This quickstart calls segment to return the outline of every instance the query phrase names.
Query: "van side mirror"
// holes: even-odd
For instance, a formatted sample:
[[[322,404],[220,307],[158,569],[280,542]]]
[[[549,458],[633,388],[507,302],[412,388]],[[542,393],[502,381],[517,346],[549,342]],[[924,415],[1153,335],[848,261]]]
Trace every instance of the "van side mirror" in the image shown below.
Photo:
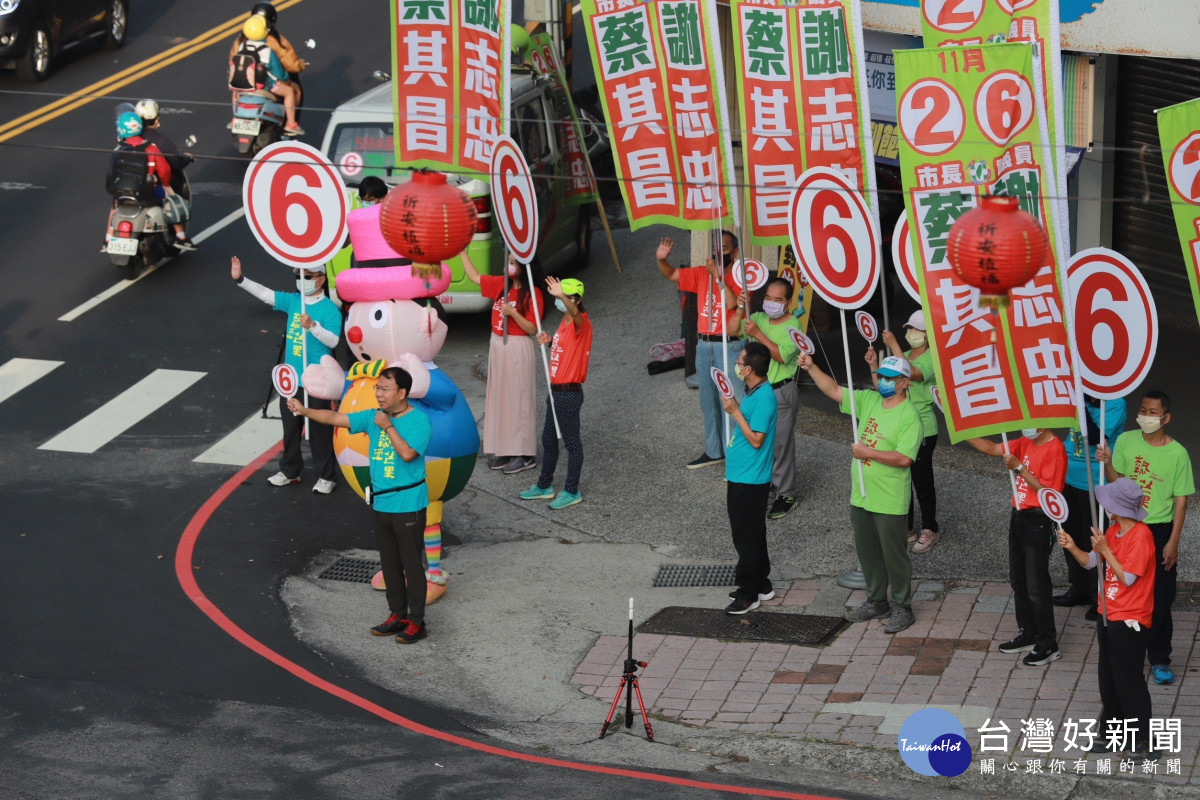
[[[391,75],[387,72],[382,70],[375,70],[372,74],[373,81],[374,80],[382,82],[387,81],[391,79]]]

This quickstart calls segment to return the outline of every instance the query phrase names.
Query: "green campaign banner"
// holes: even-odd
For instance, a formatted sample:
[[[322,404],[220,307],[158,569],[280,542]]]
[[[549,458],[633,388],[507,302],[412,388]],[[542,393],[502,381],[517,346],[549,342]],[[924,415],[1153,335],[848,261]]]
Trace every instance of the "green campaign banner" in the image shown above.
[[[1031,427],[1069,427],[1075,420],[1074,377],[1057,256],[1055,207],[1046,188],[1053,180],[1049,145],[1038,108],[1033,48],[1027,44],[999,44],[900,51],[895,52],[901,171],[916,269],[947,425],[952,441]],[[1011,291],[1011,304],[994,313],[979,305],[980,291],[959,278],[948,261],[946,243],[954,222],[975,206],[981,193],[1008,195],[1020,199],[1021,208],[1039,218],[1051,241],[1046,263],[1028,283]]]
[[[1170,197],[1186,268],[1197,313],[1200,319],[1200,98],[1162,109],[1157,112],[1158,129]]]
[[[598,199],[594,176],[586,151],[584,138],[564,70],[549,33],[543,32],[531,37],[531,45],[526,56],[526,62],[540,75],[552,81],[554,89],[550,96],[560,112],[565,108],[569,113],[571,123],[561,122],[555,126],[558,148],[563,155],[569,177],[564,193],[568,204],[573,205],[593,202]]]
[[[737,205],[731,202],[733,175],[729,122],[725,117],[724,63],[716,24],[714,0],[657,0],[651,4],[629,0],[582,0],[582,14],[609,132],[616,170],[633,231],[651,224],[666,224],[689,230],[711,230],[724,224],[738,225]]]

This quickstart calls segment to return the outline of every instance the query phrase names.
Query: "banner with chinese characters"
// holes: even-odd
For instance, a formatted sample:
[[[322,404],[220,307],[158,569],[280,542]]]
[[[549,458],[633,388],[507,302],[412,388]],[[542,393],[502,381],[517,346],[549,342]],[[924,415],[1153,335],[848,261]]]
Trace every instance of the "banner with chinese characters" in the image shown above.
[[[724,63],[717,34],[714,0],[657,0],[651,4],[633,0],[582,0],[582,12],[610,136],[616,170],[632,230],[652,224],[667,224],[685,229],[709,230],[723,224],[738,224],[736,208],[729,202],[733,176],[729,124],[725,117]]]
[[[1198,316],[1200,316],[1200,98],[1162,109],[1157,112],[1157,123],[1168,188],[1188,276]]]
[[[565,191],[567,202],[572,205],[593,202],[597,199],[594,177],[585,150],[584,138],[564,70],[549,34],[543,32],[532,37],[526,61],[539,75],[546,76],[552,81],[555,87],[550,96],[559,113],[555,116],[560,121],[555,124],[557,144],[563,155],[569,179]],[[564,121],[568,115],[563,111],[569,111],[570,123]]]
[[[407,167],[431,167],[457,173],[480,173],[475,176],[487,182],[493,145],[497,137],[509,131],[508,66],[511,8],[508,0],[393,0],[391,5],[393,106],[396,119],[394,141],[397,164]]]
[[[1032,47],[1025,44],[992,44],[896,52],[901,171],[923,305],[928,313],[930,340],[951,441],[1031,427],[1068,427],[1075,421],[1074,383],[1057,260],[1055,210],[1045,187],[1051,179],[1048,144],[1039,117]],[[995,313],[979,306],[980,291],[958,278],[946,257],[946,242],[954,222],[974,205],[981,192],[1019,197],[1022,209],[1037,217],[1049,236],[1048,262],[1027,285],[1010,291],[1011,304]]]
[[[802,0],[786,5],[775,0],[731,0],[732,33],[745,181],[744,196],[749,241],[761,244],[787,244],[790,199],[800,175],[811,167],[829,167],[840,171],[874,205],[874,157],[867,128],[869,120],[857,0]]]

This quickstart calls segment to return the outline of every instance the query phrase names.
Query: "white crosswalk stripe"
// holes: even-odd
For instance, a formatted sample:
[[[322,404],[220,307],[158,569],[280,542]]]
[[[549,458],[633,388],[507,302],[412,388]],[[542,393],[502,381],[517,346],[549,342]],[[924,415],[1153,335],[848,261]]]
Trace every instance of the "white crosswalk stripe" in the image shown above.
[[[195,459],[194,462],[236,466],[240,467],[248,464],[279,441],[282,435],[281,422],[277,419],[263,418],[260,411],[256,411],[235,429]]]
[[[17,358],[13,358],[0,367],[0,402],[5,401],[21,390],[41,379],[65,362],[58,361]]]
[[[44,450],[80,453],[92,453],[126,431],[185,391],[207,373],[179,370],[157,369],[145,378],[39,447]]]

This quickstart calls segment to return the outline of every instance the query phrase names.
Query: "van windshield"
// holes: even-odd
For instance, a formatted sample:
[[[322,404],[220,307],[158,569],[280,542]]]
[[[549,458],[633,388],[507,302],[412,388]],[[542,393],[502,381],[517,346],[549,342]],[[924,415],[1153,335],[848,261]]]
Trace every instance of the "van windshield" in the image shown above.
[[[330,160],[338,167],[349,187],[357,186],[368,174],[387,179],[394,171],[395,159],[392,121],[376,123],[372,122],[341,125],[336,128],[331,144]]]

